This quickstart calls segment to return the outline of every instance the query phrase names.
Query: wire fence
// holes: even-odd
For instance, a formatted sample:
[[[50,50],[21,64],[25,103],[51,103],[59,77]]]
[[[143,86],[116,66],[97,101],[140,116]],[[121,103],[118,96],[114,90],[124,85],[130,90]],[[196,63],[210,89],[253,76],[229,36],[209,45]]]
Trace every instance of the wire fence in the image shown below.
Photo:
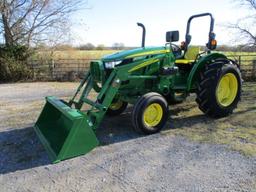
[[[80,79],[84,74],[84,73],[88,71],[90,63],[93,59],[59,59],[57,60],[31,60],[29,65],[30,65],[33,74],[33,78],[34,80],[49,81],[47,80],[56,81],[74,81]]]
[[[78,80],[83,77],[84,73],[89,70],[90,62],[95,59],[59,59],[57,60],[31,60],[30,65],[33,75],[33,80],[46,81],[74,81]],[[235,60],[239,64],[241,71],[243,79],[247,81],[256,81],[256,55],[228,55],[229,58]]]
[[[242,55],[228,55],[229,58],[234,60],[239,64],[243,79],[247,81],[256,81],[256,54],[244,54]]]

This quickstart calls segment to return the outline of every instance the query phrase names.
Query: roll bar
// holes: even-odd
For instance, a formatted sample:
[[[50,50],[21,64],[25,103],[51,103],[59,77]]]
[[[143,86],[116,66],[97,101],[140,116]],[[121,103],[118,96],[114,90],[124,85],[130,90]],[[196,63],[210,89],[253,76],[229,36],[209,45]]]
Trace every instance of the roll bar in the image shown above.
[[[213,31],[214,29],[214,19],[211,13],[201,13],[203,14],[199,14],[193,15],[188,19],[186,31],[185,40],[185,51],[187,50],[189,43],[190,45],[191,40],[190,29],[191,21],[195,18],[207,16],[210,16],[211,21],[210,22],[209,38],[208,40],[207,47],[210,49],[214,49],[211,46],[211,41],[214,40],[215,40],[215,35]]]

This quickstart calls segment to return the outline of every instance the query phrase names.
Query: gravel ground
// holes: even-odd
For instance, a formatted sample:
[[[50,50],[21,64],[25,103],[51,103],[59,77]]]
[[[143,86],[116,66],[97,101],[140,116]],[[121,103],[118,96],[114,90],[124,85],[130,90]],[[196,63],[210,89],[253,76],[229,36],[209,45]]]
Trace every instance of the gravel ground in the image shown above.
[[[102,145],[86,155],[52,165],[49,160],[45,151],[31,127],[39,114],[44,101],[43,97],[47,95],[54,95],[64,98],[73,93],[77,83],[23,83],[21,84],[8,84],[0,85],[0,180],[1,192],[16,191],[20,192],[27,191],[132,191],[250,191],[256,192],[256,156],[245,156],[240,152],[229,149],[228,145],[220,145],[211,143],[194,141],[174,133],[181,129],[169,131],[169,127],[178,126],[193,128],[197,126],[206,127],[210,124],[222,125],[223,121],[218,120],[214,121],[205,117],[196,109],[193,96],[184,104],[172,110],[180,115],[172,117],[165,130],[161,133],[148,136],[142,136],[133,132],[130,117],[130,108],[123,114],[118,117],[111,118],[105,118],[97,133]],[[255,113],[254,108],[244,115],[251,119],[247,119],[254,127],[256,123],[252,117]],[[194,110],[192,118],[179,119],[180,117],[187,116]],[[236,117],[234,113],[230,121]],[[254,147],[256,143],[249,143]]]

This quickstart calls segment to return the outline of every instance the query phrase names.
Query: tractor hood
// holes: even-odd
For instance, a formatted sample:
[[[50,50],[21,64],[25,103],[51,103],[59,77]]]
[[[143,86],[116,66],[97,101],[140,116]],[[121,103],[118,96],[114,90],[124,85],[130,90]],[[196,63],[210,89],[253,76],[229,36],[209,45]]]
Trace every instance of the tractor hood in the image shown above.
[[[164,54],[170,51],[168,50],[170,49],[166,49],[166,47],[147,47],[145,48],[140,48],[129,50],[127,50],[119,52],[109,55],[106,56],[102,58],[102,61],[118,61],[131,58],[150,55]]]

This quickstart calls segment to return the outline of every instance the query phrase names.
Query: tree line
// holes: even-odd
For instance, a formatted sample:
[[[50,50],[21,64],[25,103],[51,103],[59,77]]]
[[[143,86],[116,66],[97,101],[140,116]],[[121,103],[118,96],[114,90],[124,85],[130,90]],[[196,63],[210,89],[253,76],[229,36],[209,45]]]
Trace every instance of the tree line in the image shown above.
[[[76,49],[81,50],[109,50],[107,49],[116,50],[122,50],[126,48],[124,43],[115,43],[111,46],[106,46],[103,44],[95,45],[91,43],[87,43],[82,45],[76,46],[75,47]]]
[[[57,45],[53,47],[50,47],[46,45],[40,45],[36,47],[36,50],[50,50],[52,49],[60,51],[71,50],[80,50],[84,51],[99,50],[97,51],[106,50],[125,50],[137,48],[139,47],[131,47],[125,46],[122,42],[121,46],[117,46],[117,44],[113,44],[112,46],[106,46],[103,44],[95,45],[91,43],[87,43],[77,46],[73,46],[69,44],[67,44]],[[234,46],[228,45],[219,45],[217,46],[216,51],[229,52],[256,52],[256,47],[254,46],[249,46],[245,44],[246,45],[238,45]],[[201,47],[201,50],[203,50],[207,47],[198,45],[199,46]]]

